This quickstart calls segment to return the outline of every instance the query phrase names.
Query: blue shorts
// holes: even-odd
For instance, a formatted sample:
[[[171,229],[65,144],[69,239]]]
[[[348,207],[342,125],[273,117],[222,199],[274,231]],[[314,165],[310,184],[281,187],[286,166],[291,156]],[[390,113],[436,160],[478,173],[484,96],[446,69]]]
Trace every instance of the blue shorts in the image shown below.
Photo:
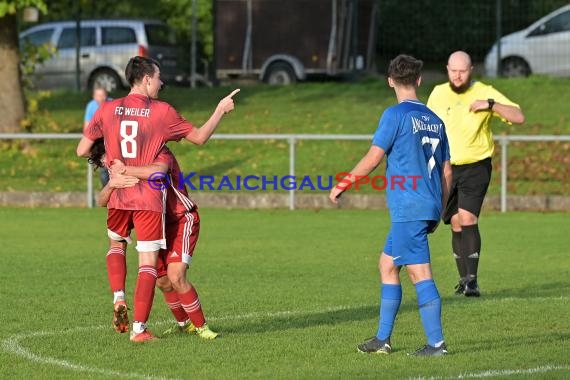
[[[421,264],[430,263],[430,253],[428,239],[427,235],[428,231],[435,221],[412,221],[410,222],[392,222],[390,231],[389,231],[384,248],[384,253],[392,257],[394,264],[398,266],[414,264]]]

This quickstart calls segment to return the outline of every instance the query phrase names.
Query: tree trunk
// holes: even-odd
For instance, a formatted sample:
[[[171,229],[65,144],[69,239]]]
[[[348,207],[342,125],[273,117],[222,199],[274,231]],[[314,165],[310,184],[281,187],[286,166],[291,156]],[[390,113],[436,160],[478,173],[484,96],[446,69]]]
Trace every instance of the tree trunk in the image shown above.
[[[19,125],[25,114],[24,99],[21,84],[19,66],[17,23],[16,15],[10,15],[8,14],[0,18],[0,133],[12,132],[16,132],[20,130]]]

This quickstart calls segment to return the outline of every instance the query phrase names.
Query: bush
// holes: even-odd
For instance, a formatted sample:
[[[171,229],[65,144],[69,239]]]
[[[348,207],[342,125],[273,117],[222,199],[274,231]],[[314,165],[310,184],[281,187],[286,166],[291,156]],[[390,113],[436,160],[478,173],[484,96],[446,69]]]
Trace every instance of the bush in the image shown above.
[[[36,46],[26,41],[21,48],[21,61],[22,83],[26,99],[26,117],[20,122],[20,127],[27,132],[60,132],[58,124],[53,119],[48,111],[41,110],[40,105],[41,100],[51,96],[51,91],[35,91],[35,87],[32,78],[35,72],[36,65],[44,62],[49,59],[55,54],[56,50],[54,46],[47,44]]]

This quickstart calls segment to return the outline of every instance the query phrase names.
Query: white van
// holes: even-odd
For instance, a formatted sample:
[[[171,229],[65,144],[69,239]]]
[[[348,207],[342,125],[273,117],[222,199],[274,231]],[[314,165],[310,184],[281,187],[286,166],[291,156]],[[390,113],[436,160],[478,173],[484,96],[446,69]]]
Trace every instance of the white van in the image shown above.
[[[82,89],[90,89],[96,84],[105,88],[110,92],[123,87],[129,87],[123,72],[130,57],[138,55],[151,57],[159,62],[161,67],[161,77],[165,83],[179,81],[183,79],[177,63],[178,49],[173,31],[165,24],[158,21],[117,19],[118,20],[82,20],[80,24],[81,35],[80,60],[80,80]],[[20,33],[20,47],[27,42],[35,45],[50,44],[56,48],[56,55],[37,67],[32,81],[39,88],[55,88],[59,87],[74,88],[76,81],[76,21],[60,21],[37,25]]]
[[[570,4],[560,8],[537,21],[525,29],[500,38],[500,75],[505,77],[526,76],[533,74],[546,74],[556,76],[570,76]],[[498,52],[497,43],[495,43],[485,58],[485,67],[486,75],[494,77],[497,73],[497,59]]]

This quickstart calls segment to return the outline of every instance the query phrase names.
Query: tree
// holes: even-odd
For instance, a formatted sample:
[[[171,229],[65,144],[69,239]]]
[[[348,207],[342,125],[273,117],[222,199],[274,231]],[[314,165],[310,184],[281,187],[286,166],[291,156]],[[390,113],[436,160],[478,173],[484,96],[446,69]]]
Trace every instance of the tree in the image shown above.
[[[34,6],[43,12],[46,12],[46,6],[43,0],[3,0],[0,4],[0,116],[0,133],[14,132],[18,131],[20,122],[25,117],[24,95],[22,89],[19,67],[18,33],[17,24],[17,11],[28,6]]]
[[[181,54],[180,61],[188,63],[182,68],[190,70],[190,45],[192,10],[192,0],[128,0],[124,1],[108,0],[75,0],[70,8],[67,1],[49,1],[49,14],[46,14],[42,21],[51,21],[73,19],[78,9],[82,19],[115,17],[157,19],[165,22],[176,31],[178,42],[181,48]],[[199,56],[211,60],[213,55],[212,6],[213,0],[196,0],[197,6],[197,30],[199,45]]]
[[[192,0],[160,0],[158,4],[160,12],[160,16],[168,22],[168,24],[178,31],[185,40],[189,40],[191,31],[192,5]],[[197,19],[198,39],[201,41],[206,57],[211,58],[213,54],[212,7],[212,0],[197,0]]]

